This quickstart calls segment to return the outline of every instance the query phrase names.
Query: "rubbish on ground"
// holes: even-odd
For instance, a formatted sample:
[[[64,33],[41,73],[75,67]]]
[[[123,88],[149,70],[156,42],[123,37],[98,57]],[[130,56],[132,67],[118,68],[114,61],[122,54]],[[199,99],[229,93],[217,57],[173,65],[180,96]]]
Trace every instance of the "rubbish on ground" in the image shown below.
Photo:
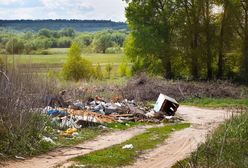
[[[174,99],[170,97],[163,94],[160,94],[154,107],[154,111],[157,112],[163,112],[170,116],[174,116],[179,106],[179,103]]]
[[[49,137],[47,137],[43,136],[42,140],[46,142],[48,142],[52,144],[57,144]]]
[[[133,149],[134,148],[133,144],[130,144],[123,146],[122,149]]]
[[[25,158],[20,156],[15,156],[16,159],[25,160]]]
[[[137,103],[133,100],[129,101],[121,96],[116,96],[112,98],[111,102],[106,102],[104,98],[97,96],[94,98],[90,98],[85,102],[78,100],[67,104],[70,104],[62,108],[60,104],[53,103],[46,107],[43,111],[47,114],[52,117],[52,122],[61,129],[67,129],[66,132],[61,133],[65,136],[72,136],[72,134],[77,132],[77,130],[86,126],[92,126],[94,125],[99,127],[105,129],[105,126],[100,125],[105,123],[124,122],[143,122],[160,123],[164,120],[176,120],[170,116],[174,116],[179,105],[175,100],[165,95],[161,94],[160,95],[154,108],[148,107],[141,103]],[[64,95],[63,91],[60,95]],[[73,135],[76,136],[76,134]]]

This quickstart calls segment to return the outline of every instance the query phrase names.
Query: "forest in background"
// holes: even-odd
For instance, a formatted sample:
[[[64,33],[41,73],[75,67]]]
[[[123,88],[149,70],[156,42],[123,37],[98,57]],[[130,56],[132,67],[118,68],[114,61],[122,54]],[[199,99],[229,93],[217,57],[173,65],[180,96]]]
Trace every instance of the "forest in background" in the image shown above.
[[[32,31],[36,32],[42,29],[46,28],[52,30],[60,30],[66,28],[71,28],[79,32],[93,32],[100,31],[104,29],[109,29],[118,30],[123,29],[127,30],[127,24],[123,22],[114,22],[110,20],[68,20],[59,19],[55,20],[0,20],[0,28],[4,28],[10,30],[18,32],[23,32]]]

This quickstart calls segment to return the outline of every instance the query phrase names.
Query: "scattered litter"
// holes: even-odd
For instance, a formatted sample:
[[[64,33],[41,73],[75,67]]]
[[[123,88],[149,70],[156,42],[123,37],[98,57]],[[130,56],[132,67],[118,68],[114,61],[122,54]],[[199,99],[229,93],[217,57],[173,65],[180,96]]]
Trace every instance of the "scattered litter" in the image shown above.
[[[134,148],[133,144],[130,144],[123,146],[122,149],[133,149]]]
[[[110,123],[114,123],[118,122],[122,123],[129,122],[137,122],[160,123],[166,120],[171,120],[175,121],[176,119],[171,116],[174,116],[176,111],[179,106],[178,102],[174,99],[162,94],[159,95],[157,102],[154,107],[148,107],[141,103],[138,103],[133,100],[129,100],[125,99],[121,96],[114,96],[110,102],[106,102],[104,98],[97,96],[94,98],[90,98],[85,102],[78,100],[74,101],[69,101],[61,103],[64,92],[60,92],[60,96],[54,97],[48,97],[49,101],[48,106],[43,109],[43,112],[52,117],[52,123],[58,127],[62,130],[66,130],[65,132],[61,132],[60,134],[68,137],[77,136],[77,130],[87,126],[98,126],[98,128],[106,129],[106,127],[101,124]],[[59,100],[59,102],[55,102]],[[67,106],[64,105],[67,104]]]
[[[52,144],[57,144],[49,137],[47,137],[43,136],[42,140],[46,142],[48,142]]]
[[[25,160],[25,158],[20,156],[15,156],[15,158],[21,160]]]

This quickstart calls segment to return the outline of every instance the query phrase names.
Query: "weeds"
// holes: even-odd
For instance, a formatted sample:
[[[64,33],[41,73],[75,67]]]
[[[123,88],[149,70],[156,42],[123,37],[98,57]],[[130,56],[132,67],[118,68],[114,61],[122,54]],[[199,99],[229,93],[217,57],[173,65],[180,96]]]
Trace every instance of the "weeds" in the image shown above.
[[[41,141],[42,136],[45,132],[44,129],[48,121],[46,117],[42,116],[38,107],[42,107],[43,103],[42,98],[52,90],[55,88],[49,84],[40,80],[39,80],[32,75],[24,74],[15,72],[7,73],[9,80],[0,75],[0,138],[0,148],[1,154],[0,159],[10,156],[19,155],[27,156],[28,155],[32,155],[38,153],[38,151],[42,151],[42,147],[51,148],[42,142]]]

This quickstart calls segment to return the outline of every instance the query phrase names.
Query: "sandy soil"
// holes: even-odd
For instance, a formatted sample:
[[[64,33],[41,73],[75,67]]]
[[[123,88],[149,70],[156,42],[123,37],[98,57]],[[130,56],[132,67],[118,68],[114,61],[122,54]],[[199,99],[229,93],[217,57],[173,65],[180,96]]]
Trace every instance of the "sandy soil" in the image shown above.
[[[191,127],[174,133],[161,145],[157,148],[142,155],[132,167],[138,168],[142,167],[143,168],[147,167],[152,168],[163,168],[170,167],[174,164],[179,160],[186,158],[191,152],[195,150],[200,143],[204,142],[207,134],[212,130],[217,127],[220,122],[222,122],[231,115],[222,110],[212,110],[193,107],[185,106],[181,106],[178,111],[177,114],[184,118],[188,122],[192,123]],[[63,164],[59,167],[66,167],[72,163],[66,163],[67,160],[73,158],[77,156],[86,154],[96,150],[99,150],[117,144],[121,143],[137,135],[145,132],[148,127],[139,127],[123,131],[119,131],[113,132],[103,136],[100,136],[94,140],[89,141],[74,147],[65,149],[67,148],[58,149],[50,153],[33,158],[22,161],[5,163],[7,164],[3,167],[10,168],[50,168]]]
[[[134,165],[127,167],[130,168],[168,168],[174,165],[178,161],[183,159],[189,156],[191,152],[195,151],[200,143],[205,142],[207,135],[214,129],[222,122],[232,116],[232,114],[222,110],[212,110],[185,106],[181,106],[177,114],[183,117],[188,122],[192,123],[192,126],[183,130],[175,132],[164,142],[164,144],[153,150],[148,152],[140,157]]]

